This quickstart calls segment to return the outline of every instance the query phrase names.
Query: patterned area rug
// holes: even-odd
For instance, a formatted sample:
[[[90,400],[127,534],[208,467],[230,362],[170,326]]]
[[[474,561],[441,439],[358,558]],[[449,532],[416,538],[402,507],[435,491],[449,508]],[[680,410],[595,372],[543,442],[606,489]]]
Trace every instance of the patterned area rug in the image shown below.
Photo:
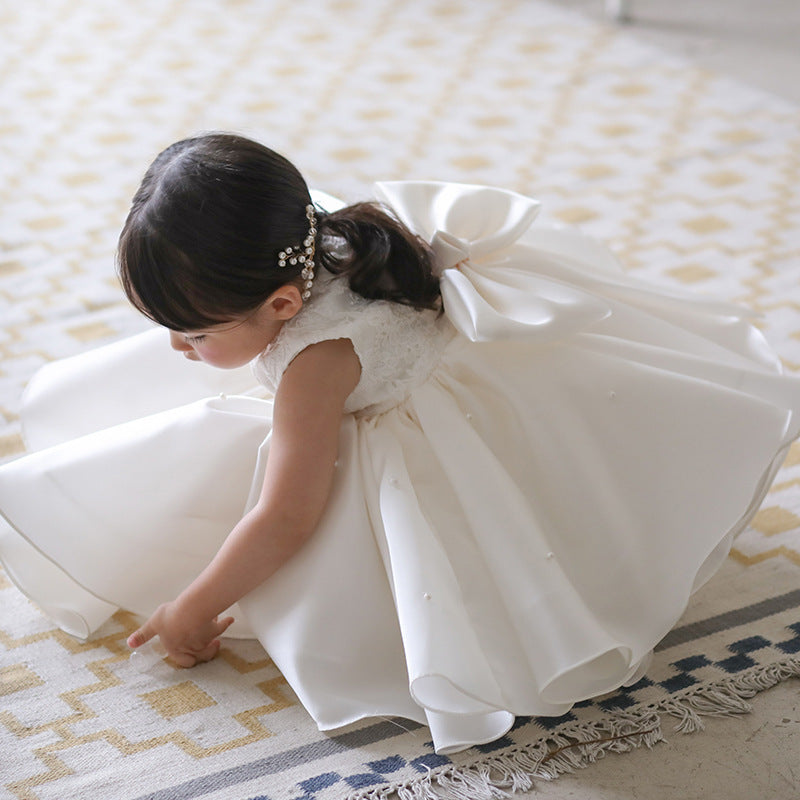
[[[745,303],[764,313],[760,324],[790,370],[800,370],[800,245],[800,113],[797,108],[636,44],[624,34],[534,0],[150,0],[113,6],[101,0],[43,0],[0,8],[0,204],[0,458],[12,458],[24,451],[18,415],[24,386],[38,365],[143,329],[146,323],[126,306],[113,273],[113,247],[131,195],[149,159],[168,142],[203,129],[232,129],[256,137],[293,157],[315,186],[351,200],[367,197],[372,179],[431,178],[503,185],[542,199],[544,221],[575,224],[612,245],[626,267],[651,280]],[[607,752],[654,744],[666,734],[698,730],[704,715],[743,713],[750,695],[800,673],[800,450],[794,447],[754,525],[740,537],[726,567],[697,595],[684,620],[661,644],[646,678],[632,688],[580,705],[563,718],[522,720],[504,740],[450,758],[434,755],[426,730],[402,720],[371,720],[328,736],[318,733],[262,649],[256,643],[231,643],[214,663],[186,672],[163,663],[147,674],[135,671],[123,641],[136,620],[120,612],[86,644],[59,632],[0,574],[0,798],[138,800],[340,800],[344,798],[488,798],[585,765]]]

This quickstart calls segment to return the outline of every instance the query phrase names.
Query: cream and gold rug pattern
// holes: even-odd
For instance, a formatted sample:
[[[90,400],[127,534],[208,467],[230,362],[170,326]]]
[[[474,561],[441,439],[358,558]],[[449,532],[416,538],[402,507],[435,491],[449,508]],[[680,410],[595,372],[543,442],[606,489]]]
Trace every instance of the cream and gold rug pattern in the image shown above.
[[[529,0],[148,0],[123,5],[97,0],[41,0],[0,7],[0,458],[12,458],[25,451],[19,415],[25,383],[41,364],[144,329],[147,323],[126,306],[114,274],[114,245],[132,193],[146,165],[163,145],[201,130],[233,129],[261,140],[292,158],[316,187],[351,200],[366,198],[375,179],[429,178],[506,186],[542,200],[542,221],[576,225],[612,245],[626,268],[655,282],[741,302],[764,314],[758,322],[790,371],[800,371],[800,110],[636,43],[614,28],[588,23],[550,4]],[[0,575],[0,799],[187,797],[327,800],[394,781],[399,786],[434,786],[435,771],[451,768],[432,755],[423,728],[404,732],[395,721],[375,720],[333,739],[318,734],[263,651],[255,643],[231,646],[216,663],[187,673],[165,665],[144,676],[131,669],[123,639],[135,622],[121,612],[89,643],[79,643],[57,631]],[[736,608],[750,607],[756,632],[738,632],[719,646],[755,641],[760,655],[745,671],[792,656],[799,614],[791,591],[800,573],[800,449],[796,445],[753,526],[739,538],[726,572],[751,592]],[[778,594],[782,624],[769,636],[758,631],[776,607],[759,605]],[[707,616],[717,617],[738,602],[723,592],[715,605],[712,584]]]

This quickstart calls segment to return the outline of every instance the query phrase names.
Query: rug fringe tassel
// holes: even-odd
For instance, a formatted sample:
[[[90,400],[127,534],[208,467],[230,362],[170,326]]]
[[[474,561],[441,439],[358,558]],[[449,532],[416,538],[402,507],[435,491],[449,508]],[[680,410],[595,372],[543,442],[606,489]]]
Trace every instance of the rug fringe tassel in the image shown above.
[[[608,752],[623,753],[644,746],[650,748],[663,739],[661,717],[665,714],[679,719],[673,730],[682,733],[692,733],[703,729],[702,716],[717,717],[748,713],[752,709],[747,699],[792,677],[800,677],[800,658],[753,668],[733,678],[688,689],[661,702],[619,712],[598,721],[563,727],[532,744],[509,748],[497,755],[462,764],[449,764],[431,770],[422,778],[364,789],[351,794],[347,800],[504,800],[518,791],[531,790],[535,780],[550,780],[585,767],[604,757]]]

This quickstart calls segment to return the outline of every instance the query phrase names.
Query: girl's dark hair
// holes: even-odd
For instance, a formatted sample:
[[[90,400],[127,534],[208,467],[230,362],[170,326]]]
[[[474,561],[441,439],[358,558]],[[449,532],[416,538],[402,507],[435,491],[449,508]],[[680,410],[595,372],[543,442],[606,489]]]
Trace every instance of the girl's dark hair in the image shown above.
[[[311,202],[308,186],[297,169],[281,155],[247,138],[230,134],[209,134],[176,142],[159,154],[147,171],[135,196],[118,243],[118,267],[125,293],[134,306],[157,323],[174,330],[199,330],[251,313],[281,285],[300,281],[301,266],[279,268],[278,253],[287,247],[300,245],[309,233],[305,207]],[[346,277],[352,290],[367,298],[388,300],[420,308],[439,308],[439,284],[433,274],[431,249],[388,211],[376,203],[359,203],[331,213],[317,210],[316,263]]]

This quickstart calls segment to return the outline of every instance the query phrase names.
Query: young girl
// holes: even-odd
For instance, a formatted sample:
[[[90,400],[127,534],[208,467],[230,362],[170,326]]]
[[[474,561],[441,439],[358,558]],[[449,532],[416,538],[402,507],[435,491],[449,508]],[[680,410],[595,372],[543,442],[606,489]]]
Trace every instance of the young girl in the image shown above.
[[[33,453],[0,469],[0,508],[10,524],[0,537],[0,551],[10,576],[66,629],[85,637],[119,606],[149,617],[128,641],[135,648],[157,635],[174,661],[186,667],[215,657],[222,633],[258,637],[322,730],[374,715],[402,715],[429,725],[438,751],[451,751],[502,736],[518,715],[562,715],[574,703],[639,679],[652,648],[679,618],[692,591],[710,577],[760,503],[798,430],[800,382],[782,375],[777,359],[738,308],[651,287],[623,274],[604,248],[572,232],[532,226],[538,204],[511,191],[440,183],[390,183],[377,186],[385,207],[364,203],[328,212],[314,203],[304,180],[289,162],[261,145],[233,135],[207,135],[174,144],[155,159],[137,193],[120,239],[119,266],[126,293],[137,308],[167,330],[174,357],[160,329],[44,369],[27,390],[26,430]]]

